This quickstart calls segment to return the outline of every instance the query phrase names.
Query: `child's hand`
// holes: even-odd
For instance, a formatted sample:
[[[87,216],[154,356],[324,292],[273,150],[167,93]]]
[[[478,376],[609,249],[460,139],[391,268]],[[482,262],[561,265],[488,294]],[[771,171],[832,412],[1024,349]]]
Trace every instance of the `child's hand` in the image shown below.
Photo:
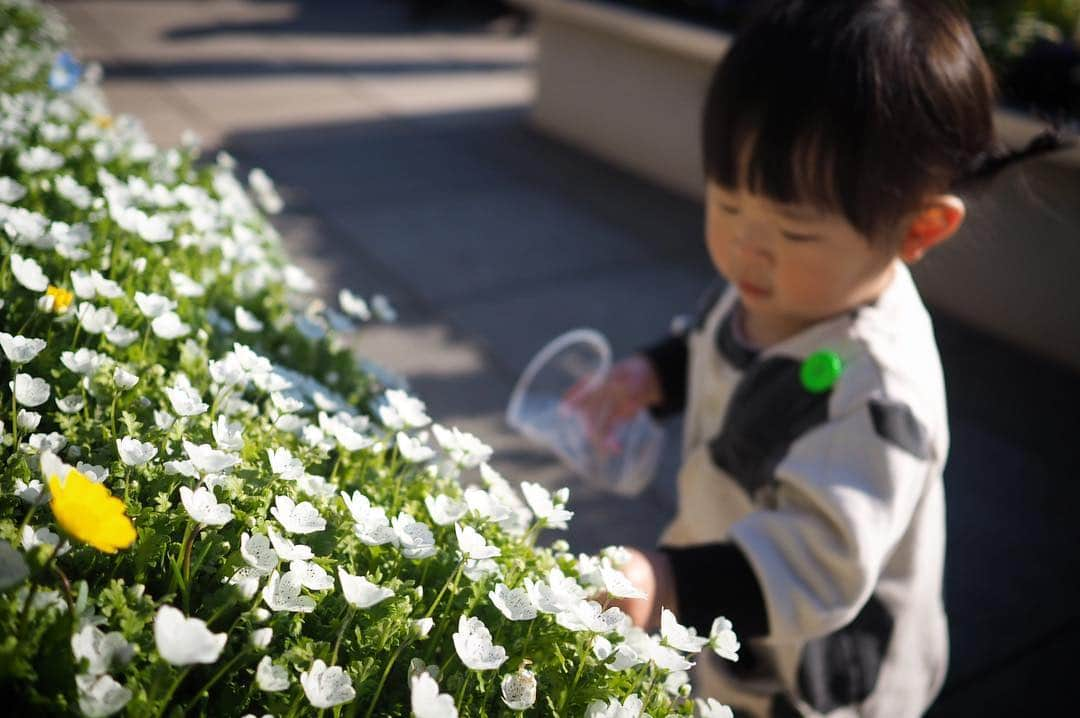
[[[667,556],[660,552],[644,552],[631,548],[629,561],[620,568],[634,586],[647,594],[645,599],[612,599],[607,605],[617,606],[629,616],[635,626],[650,632],[659,629],[661,612],[664,607],[677,613],[675,602],[676,593],[673,573]]]
[[[607,452],[615,453],[622,450],[614,436],[614,431],[620,424],[629,420],[641,410],[662,401],[662,394],[659,381],[649,361],[640,355],[633,355],[615,364],[602,384],[595,387],[588,387],[588,378],[583,379],[573,386],[562,400],[567,408],[579,411],[584,419],[589,440]]]

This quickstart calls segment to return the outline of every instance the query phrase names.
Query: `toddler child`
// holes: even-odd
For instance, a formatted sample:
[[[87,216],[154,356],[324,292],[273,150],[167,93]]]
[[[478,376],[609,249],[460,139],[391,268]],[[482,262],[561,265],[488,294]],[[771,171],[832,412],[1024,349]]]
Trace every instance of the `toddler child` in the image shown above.
[[[753,716],[917,716],[925,711],[941,687],[947,668],[948,632],[942,597],[945,519],[942,473],[949,445],[944,382],[931,322],[906,266],[955,233],[965,217],[965,205],[952,188],[1059,144],[1056,133],[1047,131],[1021,152],[997,152],[993,137],[994,80],[960,5],[945,0],[779,0],[765,3],[737,36],[712,78],[703,118],[707,250],[726,282],[708,293],[696,316],[670,338],[618,363],[602,388],[570,397],[588,416],[594,439],[603,440],[612,425],[647,405],[657,414],[685,410],[684,439],[676,515],[663,533],[659,552],[636,552],[627,572],[651,597],[622,603],[639,625],[654,628],[662,605],[704,634],[717,614],[731,619],[743,645],[739,662],[722,666],[700,655],[697,689]]]

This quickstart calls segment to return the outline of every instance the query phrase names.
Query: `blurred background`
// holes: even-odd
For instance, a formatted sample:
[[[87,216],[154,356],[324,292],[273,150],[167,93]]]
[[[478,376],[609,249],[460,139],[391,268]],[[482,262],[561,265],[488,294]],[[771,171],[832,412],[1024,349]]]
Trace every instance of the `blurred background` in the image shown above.
[[[340,288],[388,296],[400,315],[394,324],[365,325],[351,342],[360,354],[404,378],[439,422],[472,431],[497,449],[493,465],[509,478],[571,488],[571,546],[591,551],[612,543],[651,545],[671,514],[679,432],[677,421],[667,424],[667,447],[657,481],[635,500],[604,494],[573,477],[550,454],[510,431],[503,417],[512,386],[535,351],[564,330],[587,325],[605,333],[619,357],[664,335],[673,316],[689,311],[714,274],[703,247],[696,119],[704,81],[751,0],[522,0],[509,4],[492,0],[75,0],[54,2],[73,25],[73,50],[105,67],[104,89],[114,110],[139,116],[158,145],[177,145],[188,128],[200,135],[207,160],[223,148],[245,168],[266,168],[287,201],[276,223],[293,258],[319,280],[323,299],[333,304]],[[1050,715],[1047,701],[1060,694],[1080,631],[1080,523],[1072,518],[1080,496],[1075,449],[1080,401],[1080,292],[1073,277],[1080,262],[1080,155],[1072,150],[1007,175],[985,196],[972,198],[972,220],[959,238],[920,265],[917,279],[932,308],[948,381],[953,449],[946,475],[949,522],[947,601],[951,621],[954,662],[934,715]],[[1077,0],[981,0],[971,3],[973,21],[1002,81],[1001,132],[1022,141],[1049,120],[1075,126],[1080,108]]]

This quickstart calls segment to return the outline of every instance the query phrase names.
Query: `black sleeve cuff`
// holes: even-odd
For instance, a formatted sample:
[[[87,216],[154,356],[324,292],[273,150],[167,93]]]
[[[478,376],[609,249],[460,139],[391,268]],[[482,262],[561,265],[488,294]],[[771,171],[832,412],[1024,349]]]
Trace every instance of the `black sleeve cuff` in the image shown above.
[[[768,621],[764,596],[753,569],[740,549],[733,543],[716,543],[684,548],[660,547],[671,563],[675,583],[678,619],[681,624],[695,627],[699,634],[707,636],[716,617],[723,616],[732,622],[734,630],[740,639],[767,635]]]
[[[688,364],[688,351],[685,336],[672,336],[663,341],[645,348],[640,351],[651,364],[660,382],[662,394],[662,402],[650,408],[653,417],[661,418],[682,411],[686,403]]]

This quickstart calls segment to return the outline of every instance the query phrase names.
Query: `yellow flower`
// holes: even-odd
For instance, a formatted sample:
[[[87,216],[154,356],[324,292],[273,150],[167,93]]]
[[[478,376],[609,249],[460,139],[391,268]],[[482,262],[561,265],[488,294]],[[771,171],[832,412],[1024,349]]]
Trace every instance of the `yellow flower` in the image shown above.
[[[74,296],[72,292],[62,288],[53,285],[49,285],[45,293],[53,298],[52,310],[56,313],[60,314],[67,310],[73,300]]]
[[[54,454],[45,451],[41,458],[42,472],[47,481],[51,495],[50,506],[61,528],[72,538],[84,542],[105,553],[116,553],[118,549],[130,547],[136,537],[136,532],[130,519],[125,515],[123,502],[110,494],[106,487],[91,480],[85,475],[60,461]]]
[[[102,129],[110,129],[114,124],[114,120],[112,116],[108,115],[97,115],[93,118],[93,122],[98,125]]]

